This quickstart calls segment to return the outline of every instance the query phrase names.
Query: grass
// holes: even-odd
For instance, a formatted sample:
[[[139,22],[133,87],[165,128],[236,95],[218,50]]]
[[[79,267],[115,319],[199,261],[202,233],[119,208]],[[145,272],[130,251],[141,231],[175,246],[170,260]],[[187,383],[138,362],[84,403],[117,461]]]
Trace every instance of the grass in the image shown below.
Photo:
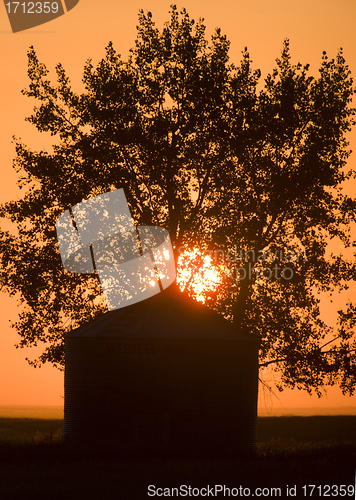
[[[19,499],[54,500],[110,499],[131,500],[148,498],[148,485],[165,488],[172,488],[186,485],[198,488],[217,485],[225,485],[229,488],[250,488],[251,496],[255,488],[281,488],[279,498],[306,498],[301,487],[309,484],[322,485],[354,485],[356,462],[356,416],[327,416],[323,417],[260,417],[257,457],[241,459],[229,457],[180,456],[173,456],[166,452],[154,453],[131,449],[121,450],[109,445],[94,448],[89,440],[81,446],[65,443],[61,439],[62,420],[14,419],[0,418],[0,499],[15,500]],[[286,494],[287,487],[296,486],[296,496],[291,497]],[[311,497],[307,489],[308,498],[321,498],[317,489]],[[222,492],[217,497],[224,498]],[[352,495],[343,498],[356,498]]]
[[[17,442],[28,441],[34,438],[36,434],[49,435],[54,432],[56,432],[63,427],[63,419],[45,419],[23,418],[0,418],[0,441],[8,441]]]

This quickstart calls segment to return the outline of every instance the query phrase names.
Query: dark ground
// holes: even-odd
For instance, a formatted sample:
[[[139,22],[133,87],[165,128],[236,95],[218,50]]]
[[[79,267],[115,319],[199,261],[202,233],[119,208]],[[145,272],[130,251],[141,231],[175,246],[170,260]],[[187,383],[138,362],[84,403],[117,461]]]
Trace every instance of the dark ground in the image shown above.
[[[89,441],[80,447],[62,442],[60,430],[63,422],[59,420],[14,419],[0,418],[0,499],[52,500],[112,499],[179,498],[175,489],[183,485],[180,498],[204,498],[204,493],[209,498],[237,498],[251,496],[266,498],[356,498],[354,491],[356,462],[356,416],[325,416],[321,417],[269,417],[259,418],[258,448],[256,458],[240,458],[229,456],[205,456],[197,450],[194,454],[175,456],[170,450],[155,452],[129,449],[121,450],[110,444],[94,448]],[[202,496],[197,490],[209,486],[212,490],[202,490]],[[309,485],[315,485],[312,496]],[[149,496],[148,485],[152,485]]]

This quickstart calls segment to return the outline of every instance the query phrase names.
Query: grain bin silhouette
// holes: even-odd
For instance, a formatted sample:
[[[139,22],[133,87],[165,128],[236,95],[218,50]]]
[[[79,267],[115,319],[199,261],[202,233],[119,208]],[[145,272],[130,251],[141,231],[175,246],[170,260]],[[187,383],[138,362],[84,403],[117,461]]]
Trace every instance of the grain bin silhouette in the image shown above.
[[[175,284],[158,294],[140,303],[106,313],[101,317],[69,333],[65,341],[65,381],[64,436],[81,440],[118,442],[124,445],[155,446],[165,445],[172,448],[232,449],[240,453],[253,454],[256,445],[259,337],[237,333],[230,323],[217,314],[180,292]]]

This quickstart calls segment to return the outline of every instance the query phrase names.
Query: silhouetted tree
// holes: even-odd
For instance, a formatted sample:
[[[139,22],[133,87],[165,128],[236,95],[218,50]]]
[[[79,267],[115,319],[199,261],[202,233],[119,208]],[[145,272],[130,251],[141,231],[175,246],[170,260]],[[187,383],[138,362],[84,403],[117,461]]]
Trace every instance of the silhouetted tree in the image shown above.
[[[356,382],[356,364],[354,332],[355,306],[349,304],[347,311],[340,313],[339,327],[335,333],[319,318],[318,293],[345,288],[355,276],[355,265],[339,256],[326,257],[326,245],[330,238],[340,238],[347,248],[350,244],[349,224],[355,220],[355,201],[343,195],[341,184],[355,174],[346,170],[349,153],[345,135],[353,124],[353,82],[341,50],[333,60],[323,53],[318,79],[309,75],[308,66],[291,64],[288,39],[274,69],[262,83],[260,71],[252,69],[248,50],[244,50],[238,67],[228,61],[229,42],[218,28],[208,43],[202,19],[195,23],[184,10],[180,13],[172,5],[170,20],[161,31],[155,27],[151,14],[140,11],[137,40],[128,60],[124,61],[109,42],[104,59],[95,67],[90,60],[85,64],[83,80],[86,90],[80,94],[75,93],[61,64],[56,65],[57,84],[50,83],[46,66],[39,61],[33,46],[28,53],[29,87],[24,94],[37,100],[39,104],[28,119],[40,132],[48,132],[57,138],[52,152],[33,151],[18,141],[14,165],[20,175],[20,185],[25,188],[23,198],[3,205],[1,214],[17,225],[18,234],[1,233],[2,287],[11,294],[19,293],[22,306],[19,321],[14,325],[21,338],[20,347],[46,343],[44,353],[33,364],[49,361],[57,365],[63,364],[63,333],[105,312],[99,282],[95,276],[70,274],[62,268],[55,231],[55,220],[65,209],[85,199],[112,189],[124,188],[136,224],[156,224],[168,228],[177,254],[182,245],[224,252],[228,286],[216,297],[213,306],[242,329],[261,336],[260,366],[273,365],[282,377],[280,385],[319,391],[326,384],[339,383],[344,393],[352,393]]]

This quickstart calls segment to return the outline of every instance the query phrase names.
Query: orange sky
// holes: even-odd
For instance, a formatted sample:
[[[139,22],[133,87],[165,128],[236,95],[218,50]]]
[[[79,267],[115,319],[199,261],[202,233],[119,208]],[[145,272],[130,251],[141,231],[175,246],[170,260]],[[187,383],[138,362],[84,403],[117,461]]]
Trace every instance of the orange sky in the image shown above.
[[[23,120],[31,111],[34,103],[28,98],[21,95],[20,90],[27,86],[27,60],[26,53],[30,45],[34,45],[40,60],[46,64],[53,75],[55,66],[59,61],[63,64],[73,84],[74,90],[80,91],[83,66],[87,58],[92,58],[95,64],[104,54],[104,48],[111,39],[116,49],[125,59],[135,40],[138,9],[142,8],[152,11],[158,27],[167,20],[170,2],[147,0],[124,2],[114,2],[110,0],[80,0],[79,4],[67,14],[49,23],[27,31],[12,34],[5,8],[0,6],[0,128],[1,166],[0,203],[17,197],[16,176],[11,166],[15,148],[11,143],[12,134],[20,138],[34,149],[42,148],[50,144],[50,138],[43,134],[36,133],[35,129]],[[192,18],[204,17],[208,35],[212,34],[214,27],[220,27],[231,42],[230,56],[232,61],[239,62],[242,49],[247,45],[256,68],[261,68],[263,77],[273,69],[275,58],[279,56],[284,38],[289,37],[293,62],[311,63],[311,73],[317,73],[323,49],[331,57],[335,56],[339,47],[343,47],[345,57],[355,77],[356,73],[356,32],[354,26],[356,15],[356,2],[352,0],[273,0],[256,0],[252,2],[233,0],[221,0],[214,2],[207,0],[187,0],[177,7],[185,6]],[[17,340],[16,332],[9,328],[9,320],[16,320],[16,300],[0,294],[0,405],[63,405],[63,374],[49,366],[36,370],[28,366],[25,356],[34,357],[32,350],[15,350],[13,345]],[[280,400],[267,401],[268,408],[311,406],[327,407],[356,406],[356,397],[343,397],[337,389],[328,390],[328,397],[321,400],[296,391],[287,391],[279,396]],[[335,319],[335,312],[352,295],[356,301],[356,285],[331,303],[323,302],[323,318],[332,324]],[[356,151],[356,131],[350,134],[351,145]],[[356,154],[350,158],[349,165],[356,168]],[[349,194],[354,192],[354,184],[346,187]],[[264,398],[260,397],[261,409],[264,404]]]

